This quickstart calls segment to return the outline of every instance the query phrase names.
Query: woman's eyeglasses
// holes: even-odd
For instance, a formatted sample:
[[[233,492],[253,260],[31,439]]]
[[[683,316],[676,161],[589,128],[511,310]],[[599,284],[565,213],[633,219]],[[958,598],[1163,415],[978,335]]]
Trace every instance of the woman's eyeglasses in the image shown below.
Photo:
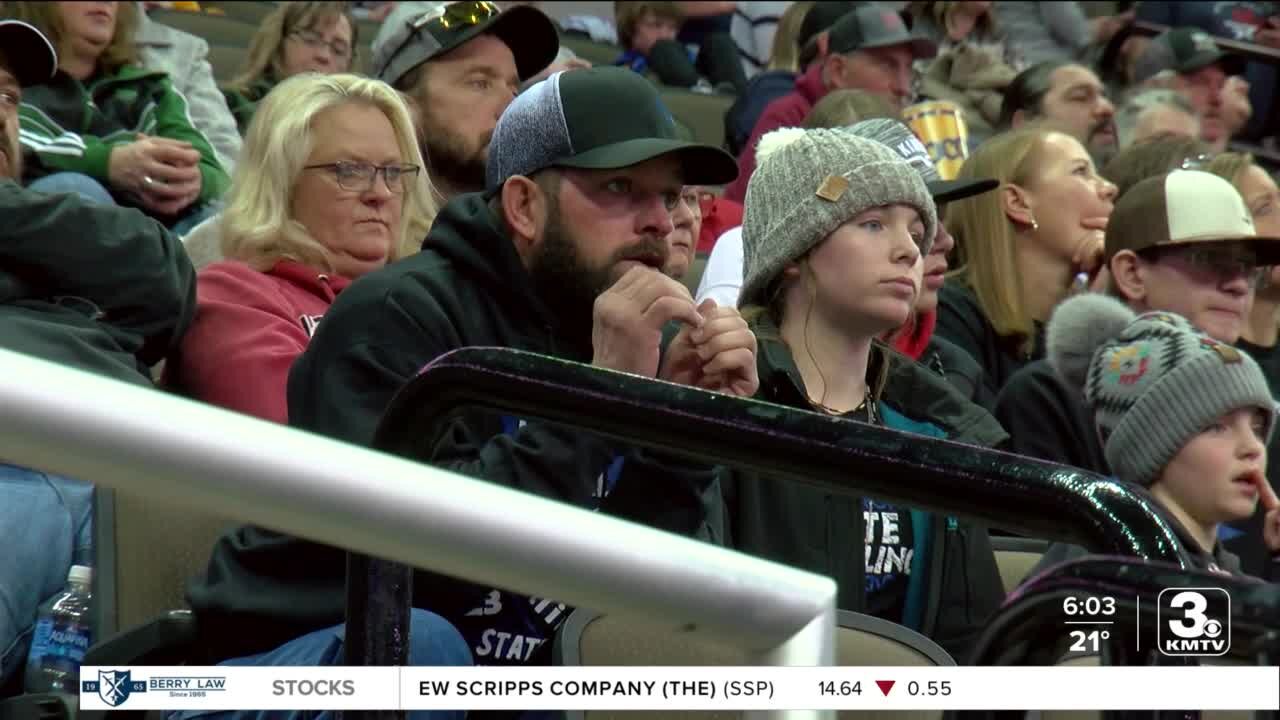
[[[311,30],[301,29],[291,32],[290,36],[295,38],[308,47],[315,49],[326,47],[337,60],[350,60],[352,51],[349,45],[340,41],[327,41],[319,34]]]
[[[324,169],[332,172],[340,188],[353,192],[366,192],[373,188],[377,176],[381,174],[387,187],[392,193],[401,194],[406,190],[410,180],[416,177],[420,170],[418,165],[394,165],[378,166],[367,163],[340,161],[342,162],[304,166],[306,170]]]

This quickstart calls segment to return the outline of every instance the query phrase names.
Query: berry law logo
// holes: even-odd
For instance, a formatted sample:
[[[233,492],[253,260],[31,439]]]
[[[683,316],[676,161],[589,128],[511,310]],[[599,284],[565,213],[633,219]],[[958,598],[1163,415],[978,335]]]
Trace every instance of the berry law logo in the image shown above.
[[[1220,656],[1226,654],[1230,647],[1231,638],[1230,615],[1230,596],[1225,589],[1218,588],[1168,588],[1160,592],[1158,599],[1158,617],[1157,642],[1160,653],[1170,656]],[[1209,611],[1210,599],[1222,601],[1225,612],[1221,615]]]
[[[128,699],[133,692],[145,692],[147,688],[145,681],[133,681],[131,677],[131,671],[98,671],[98,681],[82,681],[82,691],[88,693],[96,693],[109,707],[118,707]]]

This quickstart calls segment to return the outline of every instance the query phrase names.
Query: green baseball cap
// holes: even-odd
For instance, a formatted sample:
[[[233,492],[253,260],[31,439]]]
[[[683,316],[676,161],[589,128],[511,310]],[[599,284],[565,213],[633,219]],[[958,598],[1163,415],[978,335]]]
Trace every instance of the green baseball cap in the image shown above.
[[[674,154],[681,160],[685,185],[724,185],[738,176],[735,158],[717,147],[681,140],[674,119],[653,84],[628,68],[608,66],[557,73],[525,91],[512,102],[496,125],[488,151],[486,190],[495,193],[510,176],[527,176],[546,168],[614,169],[632,166],[663,155]]]
[[[1136,63],[1135,78],[1137,82],[1142,82],[1165,70],[1172,70],[1180,74],[1189,74],[1213,64],[1219,64],[1226,75],[1238,75],[1244,71],[1244,61],[1239,56],[1222,52],[1211,35],[1192,27],[1178,27],[1166,31],[1155,38]]]

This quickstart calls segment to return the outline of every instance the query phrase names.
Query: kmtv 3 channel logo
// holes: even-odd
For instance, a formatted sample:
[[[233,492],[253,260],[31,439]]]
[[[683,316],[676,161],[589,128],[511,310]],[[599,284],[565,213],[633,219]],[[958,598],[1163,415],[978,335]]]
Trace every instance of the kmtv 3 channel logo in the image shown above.
[[[1231,647],[1231,598],[1226,590],[1219,588],[1168,588],[1161,591],[1158,597],[1158,619],[1157,640],[1159,651],[1167,656],[1224,656]],[[1211,602],[1219,607],[1210,610]]]

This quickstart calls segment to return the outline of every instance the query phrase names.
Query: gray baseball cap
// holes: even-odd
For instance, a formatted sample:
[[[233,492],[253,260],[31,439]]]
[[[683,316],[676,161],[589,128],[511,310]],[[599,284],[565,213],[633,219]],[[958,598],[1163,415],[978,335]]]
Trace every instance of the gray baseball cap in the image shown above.
[[[829,52],[842,54],[854,51],[903,45],[909,46],[915,58],[933,58],[938,50],[935,42],[923,36],[914,34],[907,28],[904,20],[898,12],[877,3],[860,3],[840,18],[829,30]]]
[[[882,143],[895,151],[921,175],[931,196],[937,204],[958,200],[990,191],[999,185],[996,179],[943,180],[937,171],[934,162],[923,144],[905,124],[891,118],[874,118],[857,123],[849,128],[852,133]]]
[[[674,155],[681,161],[685,185],[721,185],[733,181],[739,172],[734,158],[717,147],[680,140],[673,117],[653,84],[628,68],[604,66],[553,74],[517,96],[500,117],[490,142],[485,191],[495,194],[512,175],[528,176],[545,168],[616,169],[630,166],[664,155]]]
[[[401,3],[385,20],[373,43],[371,71],[375,77],[393,85],[414,68],[465,43],[478,35],[489,33],[503,41],[512,51],[520,79],[524,80],[538,73],[553,61],[559,50],[558,34],[552,21],[537,8],[521,5],[502,11],[495,3],[484,0],[466,0],[461,2],[439,3],[433,6],[415,2]]]
[[[6,49],[5,55],[9,68],[21,86],[26,86],[42,84],[50,80],[56,71],[58,63],[55,50],[43,33],[30,24],[16,20],[2,20],[0,24],[0,45]]]

